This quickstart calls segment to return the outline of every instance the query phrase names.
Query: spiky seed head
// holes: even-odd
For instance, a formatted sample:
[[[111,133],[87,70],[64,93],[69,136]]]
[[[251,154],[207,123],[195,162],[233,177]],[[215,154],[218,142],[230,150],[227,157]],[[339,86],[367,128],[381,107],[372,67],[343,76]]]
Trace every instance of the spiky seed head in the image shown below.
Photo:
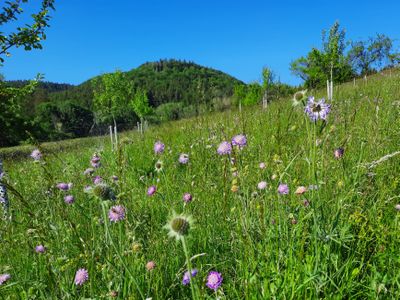
[[[92,190],[92,191],[94,195],[102,200],[115,200],[115,195],[113,191],[108,185],[104,184],[97,184]]]
[[[165,227],[169,232],[168,233],[169,236],[178,240],[182,239],[183,238],[189,234],[189,230],[191,229],[192,225],[192,219],[190,216],[180,215],[176,215],[175,212],[173,216],[170,220]]]

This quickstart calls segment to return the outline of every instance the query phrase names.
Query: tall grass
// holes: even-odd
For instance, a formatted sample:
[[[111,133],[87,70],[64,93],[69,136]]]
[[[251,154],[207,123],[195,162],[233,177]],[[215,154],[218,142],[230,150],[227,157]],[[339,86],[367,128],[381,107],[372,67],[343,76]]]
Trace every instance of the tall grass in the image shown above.
[[[185,241],[192,257],[189,267],[198,269],[195,295],[202,299],[224,298],[229,299],[315,299],[393,299],[400,298],[399,213],[394,207],[400,200],[400,156],[394,156],[371,168],[365,164],[400,150],[400,81],[398,72],[389,77],[377,76],[368,80],[368,84],[360,82],[335,87],[332,109],[327,124],[310,131],[312,125],[301,109],[293,107],[289,100],[271,103],[265,111],[256,107],[173,122],[148,130],[143,138],[132,131],[121,138],[118,153],[112,153],[108,139],[87,140],[83,145],[59,151],[44,147],[44,162],[36,163],[29,159],[17,161],[6,159],[7,183],[17,192],[9,195],[11,220],[1,220],[0,273],[11,273],[11,279],[0,286],[0,299],[108,299],[118,293],[118,299],[192,299],[191,287],[181,284],[183,274],[188,268],[186,256],[181,244],[169,239],[164,228],[172,211],[192,216],[195,223]],[[92,178],[82,175],[95,151],[100,154],[102,165],[94,174],[103,177],[117,195],[116,203],[126,206],[126,219],[112,224],[104,214],[115,203],[104,202],[84,192],[85,185],[93,185]],[[234,165],[231,159],[216,153],[217,144],[239,133],[247,134],[248,147],[233,151]],[[54,188],[58,182],[72,182],[75,201],[71,206],[63,202],[64,193]],[[215,292],[204,285],[209,271],[219,271],[223,277],[222,286]],[[85,267],[89,273],[89,281],[81,287],[74,286],[75,271]],[[164,141],[167,149],[160,156],[153,153],[153,143],[158,140]],[[288,184],[291,192],[287,195],[278,195],[277,188],[280,182]],[[318,187],[301,195],[293,194],[297,187],[312,185]],[[189,153],[189,165],[178,164],[179,153]],[[332,152],[338,147],[344,147],[345,153],[341,159],[335,159]],[[182,197],[186,191],[193,195],[193,202],[184,205]],[[147,187],[157,185],[157,193],[151,197],[146,195]],[[41,243],[48,249],[44,254],[35,253],[34,248]],[[162,161],[163,169],[158,174],[153,168],[158,159]],[[256,184],[264,179],[268,188],[259,191]],[[149,272],[146,268],[147,261],[155,261],[156,267]],[[266,162],[265,170],[258,167],[260,162]],[[112,174],[119,177],[116,183],[111,178]]]

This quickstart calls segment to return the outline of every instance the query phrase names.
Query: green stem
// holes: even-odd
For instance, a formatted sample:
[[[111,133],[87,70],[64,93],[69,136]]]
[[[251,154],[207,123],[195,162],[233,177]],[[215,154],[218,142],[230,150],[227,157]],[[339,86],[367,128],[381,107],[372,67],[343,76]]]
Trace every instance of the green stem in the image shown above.
[[[116,254],[120,260],[123,266],[130,276],[137,288],[142,299],[146,299],[145,298],[135,278],[126,264],[120,253],[117,248],[113,240],[109,231],[108,225],[108,221],[106,213],[104,201],[101,204],[103,215],[103,219],[106,235],[108,239]]]
[[[196,294],[194,288],[194,284],[192,281],[192,276],[191,272],[192,272],[191,262],[189,256],[188,250],[187,249],[186,242],[184,237],[181,238],[181,239],[184,252],[185,253],[186,263],[188,267],[189,280],[189,284],[191,289],[192,297],[192,299],[197,299]]]

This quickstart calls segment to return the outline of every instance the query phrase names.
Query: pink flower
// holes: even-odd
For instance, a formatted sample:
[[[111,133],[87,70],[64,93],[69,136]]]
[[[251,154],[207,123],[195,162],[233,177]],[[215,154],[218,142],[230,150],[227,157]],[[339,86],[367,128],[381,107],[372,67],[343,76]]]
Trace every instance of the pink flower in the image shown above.
[[[83,285],[89,278],[88,271],[86,269],[82,268],[80,268],[76,273],[74,281],[75,283],[75,285]]]

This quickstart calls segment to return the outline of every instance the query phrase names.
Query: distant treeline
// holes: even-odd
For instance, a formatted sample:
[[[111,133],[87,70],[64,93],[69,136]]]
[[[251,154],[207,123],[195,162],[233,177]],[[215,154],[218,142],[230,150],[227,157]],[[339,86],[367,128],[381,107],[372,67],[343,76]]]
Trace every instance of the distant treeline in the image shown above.
[[[263,85],[254,83],[248,85],[225,73],[190,62],[170,59],[146,63],[128,72],[118,72],[97,76],[77,86],[47,82],[11,81],[1,82],[0,94],[3,110],[0,116],[0,146],[10,146],[32,141],[34,139],[41,141],[57,140],[105,133],[111,121],[115,122],[121,130],[132,128],[144,118],[151,123],[155,123],[189,117],[211,111],[219,111],[238,104],[243,93],[248,94],[251,101],[243,101],[244,105],[260,101],[263,95]],[[275,82],[270,87],[269,101],[281,94],[291,94],[294,90],[290,86]],[[110,118],[103,118],[105,112],[109,112]],[[241,90],[241,94],[236,94],[236,90]],[[102,102],[95,102],[102,97]],[[106,101],[109,94],[110,102]],[[21,91],[15,96],[17,90]]]

